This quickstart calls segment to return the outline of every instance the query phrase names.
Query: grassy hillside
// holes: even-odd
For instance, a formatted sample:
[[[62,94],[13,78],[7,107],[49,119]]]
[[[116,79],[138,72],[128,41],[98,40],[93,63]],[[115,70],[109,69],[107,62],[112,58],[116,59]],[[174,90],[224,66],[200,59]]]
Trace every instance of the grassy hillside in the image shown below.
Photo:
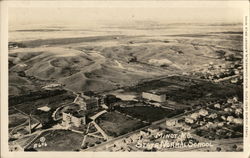
[[[186,33],[174,35],[164,35],[164,29],[162,35],[145,35],[141,36],[117,35],[82,37],[73,38],[73,37],[33,40],[18,42],[25,48],[11,48],[9,52],[9,91],[11,95],[18,95],[25,92],[37,90],[46,85],[52,83],[62,83],[67,88],[75,92],[92,90],[97,91],[107,90],[123,86],[132,85],[143,79],[152,77],[193,71],[194,69],[198,69],[209,63],[226,63],[222,55],[233,54],[242,56],[242,33],[240,29],[233,28],[226,32],[216,32],[192,33]],[[202,26],[204,30],[207,26]],[[217,53],[222,51],[223,54]]]

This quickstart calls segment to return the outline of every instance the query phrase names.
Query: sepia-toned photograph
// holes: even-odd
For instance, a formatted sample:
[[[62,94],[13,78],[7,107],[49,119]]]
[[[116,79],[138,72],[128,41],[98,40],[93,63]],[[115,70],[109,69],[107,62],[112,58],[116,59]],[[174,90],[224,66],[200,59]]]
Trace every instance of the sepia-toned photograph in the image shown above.
[[[8,112],[6,120],[8,128],[8,152],[15,152],[242,152],[246,150],[244,143],[244,91],[245,85],[244,78],[245,74],[244,55],[244,27],[248,25],[245,20],[246,15],[242,7],[225,5],[215,7],[203,5],[195,6],[186,6],[167,6],[144,7],[137,6],[121,7],[87,7],[83,6],[73,7],[8,7],[8,14],[8,73],[6,82],[8,87]]]

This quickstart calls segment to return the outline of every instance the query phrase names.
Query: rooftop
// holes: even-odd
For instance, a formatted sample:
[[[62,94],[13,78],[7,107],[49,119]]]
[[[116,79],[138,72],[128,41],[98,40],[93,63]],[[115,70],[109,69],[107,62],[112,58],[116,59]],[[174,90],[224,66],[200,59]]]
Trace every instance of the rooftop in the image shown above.
[[[74,116],[78,118],[83,117],[86,115],[86,111],[85,110],[81,110],[77,111],[73,109],[69,109],[63,113],[65,113],[72,114],[70,115]]]
[[[155,89],[157,90],[150,90],[145,92],[145,93],[149,93],[158,95],[162,95],[166,94],[167,90],[159,89]]]
[[[76,117],[82,117],[86,115],[86,111],[81,109],[80,105],[73,103],[70,104],[63,109],[64,114],[65,113],[69,113]]]
[[[46,111],[44,112],[50,111],[51,108],[47,106],[42,106],[44,107],[36,108],[42,111]]]

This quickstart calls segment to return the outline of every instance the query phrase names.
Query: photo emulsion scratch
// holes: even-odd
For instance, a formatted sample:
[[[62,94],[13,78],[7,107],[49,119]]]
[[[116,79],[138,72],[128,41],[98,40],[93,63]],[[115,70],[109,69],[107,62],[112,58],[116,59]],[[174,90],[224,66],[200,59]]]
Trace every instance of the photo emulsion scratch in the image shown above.
[[[9,7],[8,12],[8,137],[8,150],[12,153],[19,151],[24,152],[59,152],[63,151],[82,152],[230,152],[243,152],[244,148],[243,140],[244,126],[244,68],[243,60],[244,13],[242,8],[222,6],[218,7],[83,7],[57,7]]]

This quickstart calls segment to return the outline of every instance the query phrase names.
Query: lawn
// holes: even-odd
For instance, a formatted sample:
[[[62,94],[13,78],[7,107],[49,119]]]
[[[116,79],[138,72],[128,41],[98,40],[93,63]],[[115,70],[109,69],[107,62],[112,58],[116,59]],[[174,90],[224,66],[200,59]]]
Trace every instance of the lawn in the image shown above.
[[[173,115],[174,113],[174,111],[169,109],[164,109],[159,107],[143,106],[138,106],[136,107],[127,107],[123,108],[121,107],[117,107],[117,110],[122,113],[127,114],[136,118],[150,122],[153,122],[162,119],[166,117],[169,117]]]
[[[16,104],[15,107],[17,109],[28,115],[31,114],[32,116],[33,117],[40,121],[43,125],[48,125],[48,128],[52,122],[52,117],[51,117],[54,110],[58,107],[62,106],[63,104],[67,104],[73,102],[74,98],[74,96],[70,94],[65,92],[66,93],[55,95],[57,96],[49,96],[45,98],[41,98],[30,101],[26,101],[22,103]],[[44,106],[48,106],[50,109],[51,107],[50,111],[42,111],[37,108],[43,107]],[[10,114],[11,113],[15,113],[17,111],[13,111],[13,109],[11,106],[9,109]],[[19,119],[12,119],[14,121]],[[20,99],[23,96],[19,96]],[[19,122],[18,122],[14,124],[19,124]]]
[[[20,103],[20,104],[14,106],[18,109],[22,111],[27,114],[31,113],[29,112],[34,112],[37,108],[41,107],[46,106],[50,107],[51,109],[55,109],[63,104],[67,104],[68,103],[73,102],[73,101],[75,97],[70,95],[66,93],[65,94],[61,94],[56,96],[47,96],[49,97],[34,100]]]
[[[23,123],[28,119],[28,117],[20,113],[14,113],[16,114],[9,115],[9,128],[12,128],[22,124]]]
[[[115,112],[110,112],[103,114],[99,119],[98,117],[98,121],[97,121],[100,127],[110,136],[114,136],[114,137],[122,135],[135,130],[144,126],[144,125],[146,125],[139,121],[128,117],[122,114]]]
[[[45,138],[45,143],[46,141],[47,146],[36,148],[36,150],[41,151],[73,151],[78,149],[79,150],[84,136],[81,134],[77,133],[67,130],[54,130],[52,131],[48,131],[43,133],[30,147],[31,149],[34,145],[35,144],[39,144],[40,142],[40,138],[43,137]]]
[[[175,101],[175,102],[184,104],[191,103],[194,101],[199,101],[215,99],[228,98],[226,97],[238,96],[241,100],[243,96],[242,86],[238,86],[230,84],[225,84],[227,85],[217,83],[213,83],[208,81],[198,80],[194,78],[182,76],[170,76],[172,77],[167,77],[163,79],[159,79],[148,81],[143,82],[133,87],[130,87],[126,89],[126,91],[131,92],[136,92],[139,96],[143,92],[151,90],[155,90],[160,89],[165,92],[166,95],[168,100]],[[178,88],[171,88],[171,86],[180,87]]]

